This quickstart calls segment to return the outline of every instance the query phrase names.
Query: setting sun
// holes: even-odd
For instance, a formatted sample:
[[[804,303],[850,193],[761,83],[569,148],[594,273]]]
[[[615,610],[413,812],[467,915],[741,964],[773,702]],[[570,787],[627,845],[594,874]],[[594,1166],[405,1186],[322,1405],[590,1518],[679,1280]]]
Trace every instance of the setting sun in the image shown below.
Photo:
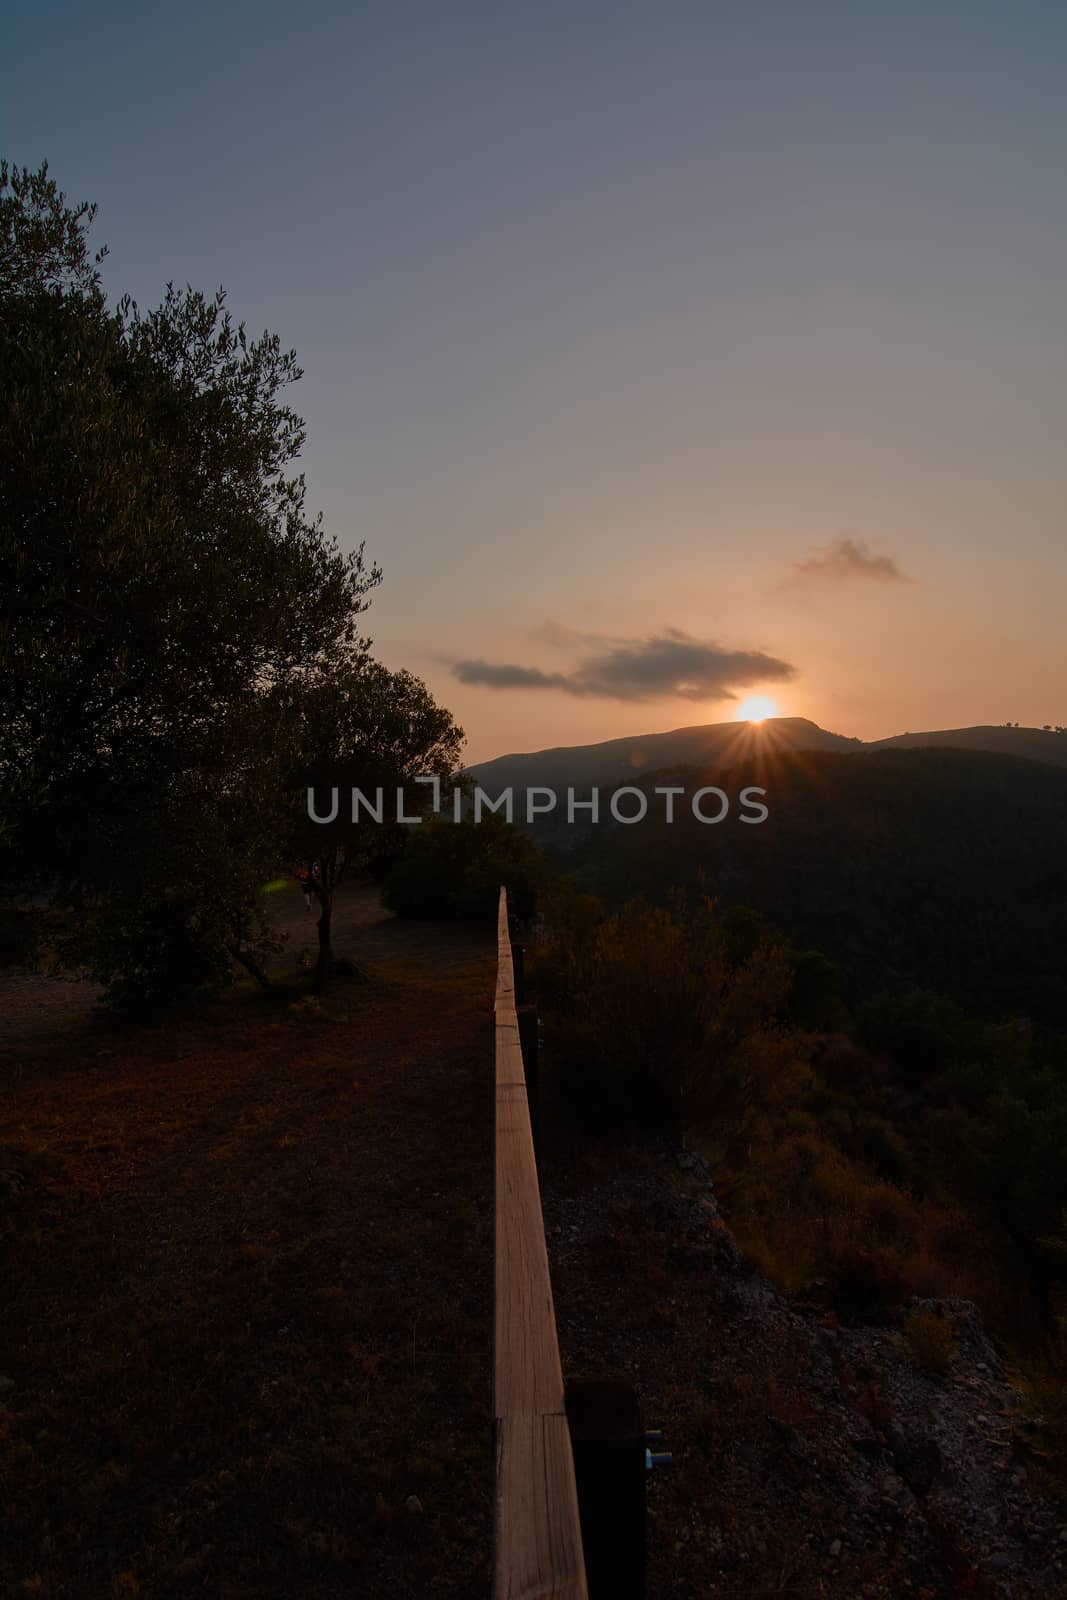
[[[753,722],[757,723],[769,718],[777,717],[779,713],[777,704],[770,698],[758,695],[750,697],[741,703],[737,712],[736,720]]]

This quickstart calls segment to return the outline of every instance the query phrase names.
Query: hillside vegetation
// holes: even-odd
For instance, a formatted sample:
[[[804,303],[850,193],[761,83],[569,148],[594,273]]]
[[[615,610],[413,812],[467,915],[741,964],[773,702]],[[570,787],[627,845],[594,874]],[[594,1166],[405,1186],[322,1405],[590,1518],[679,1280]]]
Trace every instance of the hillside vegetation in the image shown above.
[[[1052,766],[970,751],[925,749],[873,752],[860,759],[827,752],[790,752],[746,761],[731,769],[684,769],[643,780],[650,790],[655,784],[718,785],[734,798],[746,784],[765,787],[769,817],[761,825],[741,825],[736,810],[719,826],[698,823],[685,799],[678,801],[674,823],[664,821],[662,802],[653,803],[639,828],[604,821],[594,827],[545,830],[554,851],[580,884],[615,908],[634,893],[661,901],[673,886],[703,884],[725,904],[749,904],[800,943],[814,946],[838,964],[850,998],[922,988],[944,992],[987,1015],[1024,1016],[1051,1026],[1067,1026],[1067,772]]]
[[[721,910],[698,895],[676,894],[665,907],[634,900],[607,916],[592,897],[563,892],[546,912],[535,971],[549,1019],[548,1040],[557,1103],[570,1124],[588,1135],[665,1133],[698,1146],[709,1159],[718,1199],[738,1240],[784,1290],[814,1292],[844,1325],[896,1324],[909,1297],[957,1295],[975,1301],[1011,1358],[1025,1367],[1050,1422],[1052,1447],[1063,1473],[1067,1394],[1063,1373],[1067,1301],[1067,1038],[1059,1031],[978,1019],[953,1001],[929,992],[845,999],[829,961],[795,945],[750,909]],[[944,1361],[936,1327],[911,1328],[917,1360]]]

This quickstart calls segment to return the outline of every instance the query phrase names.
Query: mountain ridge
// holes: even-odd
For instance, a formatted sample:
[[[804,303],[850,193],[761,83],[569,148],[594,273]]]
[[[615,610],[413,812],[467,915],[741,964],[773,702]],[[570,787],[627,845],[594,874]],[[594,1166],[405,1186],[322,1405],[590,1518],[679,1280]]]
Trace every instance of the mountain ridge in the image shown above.
[[[1021,757],[1056,766],[1067,766],[1067,734],[1036,728],[990,725],[902,734],[870,741],[830,732],[807,718],[768,718],[763,723],[729,722],[693,725],[664,732],[617,738],[585,745],[555,746],[535,751],[513,752],[470,765],[464,770],[482,784],[490,782],[509,787],[596,784],[638,777],[663,768],[712,762],[724,768],[755,754],[783,750],[833,750],[854,754],[897,748],[954,748]]]

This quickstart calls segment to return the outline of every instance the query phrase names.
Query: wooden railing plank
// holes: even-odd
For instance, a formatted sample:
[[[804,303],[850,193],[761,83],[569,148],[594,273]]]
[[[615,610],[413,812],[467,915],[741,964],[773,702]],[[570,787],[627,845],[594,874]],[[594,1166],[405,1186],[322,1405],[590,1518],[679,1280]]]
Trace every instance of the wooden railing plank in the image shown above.
[[[511,1088],[497,1096],[497,1134],[495,1378],[498,1416],[532,1413],[563,1413],[563,1386],[548,1263],[528,1115],[523,1099]]]
[[[517,1087],[523,1090],[523,1103],[528,1104],[526,1097],[526,1081],[518,1025],[502,1025],[498,1023],[496,1034],[496,1088]]]
[[[587,1592],[569,1433],[565,1416],[524,1416],[502,1419],[497,1425],[497,1492],[498,1500],[495,1593],[498,1600],[586,1600]]]
[[[506,893],[501,889],[498,918],[498,973],[495,1006],[496,1149],[494,1376],[494,1412],[496,1435],[496,1513],[495,1600],[588,1600],[572,1449],[564,1406],[564,1393],[539,1186],[519,1037]]]

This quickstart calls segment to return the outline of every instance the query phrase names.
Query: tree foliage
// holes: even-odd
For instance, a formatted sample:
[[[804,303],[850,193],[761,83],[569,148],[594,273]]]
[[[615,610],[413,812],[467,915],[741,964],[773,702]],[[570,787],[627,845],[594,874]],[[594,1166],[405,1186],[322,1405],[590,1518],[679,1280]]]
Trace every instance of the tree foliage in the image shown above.
[[[366,663],[369,644],[359,624],[381,575],[360,549],[346,554],[306,510],[304,478],[293,469],[305,432],[282,392],[301,376],[295,358],[272,333],[251,340],[226,309],[225,296],[169,286],[160,306],[145,313],[127,297],[109,309],[87,235],[95,208],[70,206],[44,167],[36,171],[0,170],[0,792],[0,875],[8,887],[35,887],[83,906],[102,975],[138,967],[129,950],[153,944],[145,927],[158,913],[163,947],[171,946],[176,919],[213,953],[205,965],[216,968],[226,939],[239,950],[255,915],[255,885],[275,870],[289,824],[278,798],[289,754],[270,715],[283,691],[291,705],[301,686]]]
[[[491,813],[476,823],[469,815],[458,823],[442,817],[414,827],[402,854],[391,870],[385,889],[385,904],[402,916],[480,923],[491,927],[496,914],[501,884],[508,888],[511,911],[524,920],[531,915],[540,896],[556,882],[557,870],[524,833]]]
[[[212,299],[170,286],[160,308],[144,315],[127,299],[109,313],[89,261],[84,232],[93,210],[71,210],[43,170],[36,176],[5,177],[2,328],[0,335],[0,558],[6,579],[0,621],[0,721],[5,729],[0,771],[8,801],[6,831],[20,869],[92,883],[117,845],[113,820],[126,837],[131,813],[141,814],[148,795],[200,765],[221,719],[242,719],[265,685],[366,649],[356,624],[379,573],[366,567],[362,549],[346,556],[305,513],[303,479],[288,472],[304,438],[300,421],[278,396],[300,371],[272,334],[251,342],[232,322],[221,291]]]
[[[1059,955],[1067,938],[1067,771],[1056,766],[980,751],[921,748],[878,750],[855,755],[815,751],[773,752],[744,759],[727,770],[683,769],[642,778],[650,794],[655,785],[682,784],[690,794],[704,784],[717,784],[734,796],[748,784],[765,787],[769,818],[759,826],[703,826],[693,818],[687,798],[678,798],[674,823],[666,824],[654,798],[640,830],[606,824],[570,832],[564,859],[581,883],[613,909],[633,893],[662,901],[673,886],[708,882],[720,903],[753,906],[798,943],[826,954],[841,971],[847,995],[929,988],[952,996],[971,1009],[1028,1015],[1055,1027],[1067,1026],[1067,985]]]
[[[417,815],[428,810],[433,802],[433,786],[420,786],[417,780],[431,776],[443,781],[456,772],[464,735],[447,710],[437,704],[422,680],[404,669],[394,672],[367,658],[344,663],[298,684],[294,691],[282,686],[271,700],[289,734],[293,756],[290,789],[296,798],[291,847],[294,855],[317,865],[312,888],[319,905],[317,981],[324,984],[333,966],[332,927],[334,892],[344,876],[355,867],[380,872],[404,850],[408,829],[397,815]],[[329,798],[337,794],[336,817],[330,822],[313,821],[305,798],[317,796],[316,815],[329,814]],[[371,809],[352,806],[353,790],[365,796]]]

